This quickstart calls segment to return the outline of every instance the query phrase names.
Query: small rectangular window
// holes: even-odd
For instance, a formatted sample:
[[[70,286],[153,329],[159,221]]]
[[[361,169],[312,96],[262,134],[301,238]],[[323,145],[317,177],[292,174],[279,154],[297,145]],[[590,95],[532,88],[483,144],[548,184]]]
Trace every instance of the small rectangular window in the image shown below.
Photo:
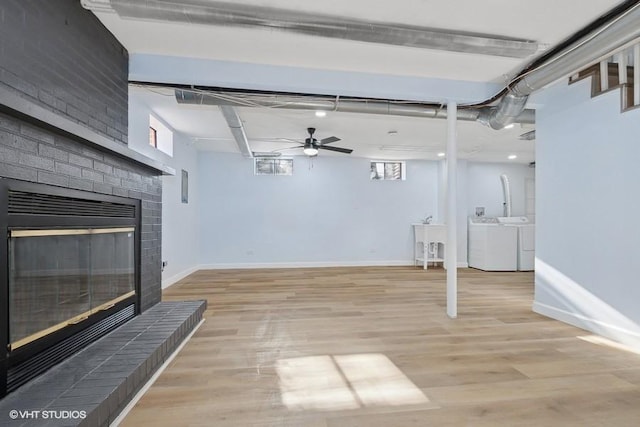
[[[370,180],[406,180],[405,162],[372,161],[370,165]]]
[[[150,114],[149,119],[150,145],[170,156],[173,156],[173,131],[157,118]]]
[[[152,147],[157,148],[157,131],[153,127],[149,127],[149,142]]]
[[[289,176],[293,174],[293,159],[284,159],[262,158],[255,158],[254,169],[255,175],[285,175]]]

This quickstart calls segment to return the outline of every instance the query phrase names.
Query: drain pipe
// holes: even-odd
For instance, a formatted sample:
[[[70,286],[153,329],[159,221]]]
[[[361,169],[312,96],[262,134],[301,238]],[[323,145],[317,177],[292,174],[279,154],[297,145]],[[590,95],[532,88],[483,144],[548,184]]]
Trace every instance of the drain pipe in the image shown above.
[[[636,4],[612,19],[572,43],[559,52],[531,70],[524,70],[509,86],[509,90],[496,107],[484,107],[478,117],[478,121],[489,126],[494,129],[503,129],[506,125],[516,122],[519,115],[524,111],[525,105],[530,94],[561,78],[568,76],[578,70],[586,67],[597,62],[640,36],[640,6],[637,1]]]

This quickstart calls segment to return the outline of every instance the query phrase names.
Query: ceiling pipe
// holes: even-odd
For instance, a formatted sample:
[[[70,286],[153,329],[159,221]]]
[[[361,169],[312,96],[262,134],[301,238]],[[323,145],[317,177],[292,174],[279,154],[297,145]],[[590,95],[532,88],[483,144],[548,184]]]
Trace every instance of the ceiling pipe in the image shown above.
[[[242,155],[249,158],[253,157],[253,153],[251,149],[242,123],[240,118],[235,110],[232,106],[219,106],[220,109],[237,144]]]
[[[447,109],[440,106],[416,103],[407,103],[379,100],[355,100],[336,97],[319,97],[238,92],[221,90],[209,91],[182,89],[175,89],[176,101],[181,104],[231,106],[241,107],[256,106],[270,108],[334,111],[340,112],[359,113],[447,119]],[[478,121],[481,109],[458,109],[458,120],[471,121]],[[524,110],[515,118],[516,123],[535,124],[535,110]]]
[[[484,107],[477,120],[495,129],[503,129],[506,125],[516,122],[518,117],[524,109],[530,94],[557,80],[570,75],[599,61],[625,45],[640,37],[640,5],[637,1],[633,6],[607,21],[564,48],[532,70],[526,70],[509,85],[508,91],[502,98],[496,107]]]
[[[497,106],[468,107],[458,109],[459,120],[476,121],[498,130],[512,123],[535,123],[535,111],[525,109],[529,95],[551,83],[599,61],[613,52],[640,37],[640,2],[631,2],[630,6],[597,26],[544,60],[531,69],[526,69],[515,78],[501,98]],[[274,108],[317,109],[335,111],[433,118],[446,118],[446,111],[441,106],[430,104],[412,104],[381,100],[355,100],[335,98],[328,99],[322,98],[251,93],[243,93],[219,91],[207,93],[178,89],[175,94],[179,103],[241,106],[254,105]]]
[[[82,0],[82,4],[86,9],[104,12],[109,10],[124,18],[246,28],[260,28],[272,31],[280,31],[320,37],[350,40],[362,42],[487,55],[518,58],[525,58],[535,54],[547,47],[534,41],[497,35],[404,25],[396,23],[367,21],[333,15],[329,15],[276,8],[267,6],[239,4],[231,2],[192,0],[173,1],[161,0]]]
[[[459,120],[477,121],[497,130],[513,123],[535,124],[535,110],[524,109],[530,94],[557,80],[570,75],[600,60],[625,45],[640,37],[640,2],[629,0],[590,24],[552,50],[533,62],[513,79],[505,90],[493,98],[473,105],[461,106],[458,110]],[[216,90],[199,90],[177,89],[175,93],[178,103],[239,106],[261,106],[273,108],[284,108],[380,114],[446,119],[446,111],[441,105],[421,103],[405,103],[377,99],[357,100],[334,97],[301,96]],[[140,3],[129,0],[84,0],[85,5],[94,2],[96,7],[107,3],[135,8]],[[151,0],[144,3],[174,7],[160,0]],[[225,3],[208,2],[209,5],[230,5]],[[497,101],[497,106],[490,106]]]

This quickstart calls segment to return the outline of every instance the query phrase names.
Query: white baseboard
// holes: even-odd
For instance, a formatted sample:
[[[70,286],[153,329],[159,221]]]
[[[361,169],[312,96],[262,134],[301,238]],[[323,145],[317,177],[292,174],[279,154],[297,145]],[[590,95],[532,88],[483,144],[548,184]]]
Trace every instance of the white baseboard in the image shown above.
[[[613,340],[627,345],[634,348],[640,348],[640,331],[633,331],[595,319],[587,317],[581,314],[571,312],[534,301],[532,308],[534,312],[569,324],[593,333]]]
[[[227,269],[253,269],[292,268],[309,268],[332,267],[356,267],[379,266],[413,266],[413,261],[350,261],[342,262],[338,261],[334,262],[288,262],[266,263],[225,263],[205,264],[198,266],[198,269],[204,270]]]
[[[338,261],[334,262],[289,262],[267,263],[226,263],[204,264],[198,266],[196,270],[234,269],[263,269],[286,268],[311,268],[334,267],[373,267],[378,266],[382,267],[387,266],[414,266],[413,261],[398,260],[388,261],[350,261],[342,262]],[[468,262],[457,262],[457,268],[468,268]]]
[[[162,289],[165,289],[193,273],[201,269],[200,266],[195,266],[174,275],[173,276],[162,280]]]

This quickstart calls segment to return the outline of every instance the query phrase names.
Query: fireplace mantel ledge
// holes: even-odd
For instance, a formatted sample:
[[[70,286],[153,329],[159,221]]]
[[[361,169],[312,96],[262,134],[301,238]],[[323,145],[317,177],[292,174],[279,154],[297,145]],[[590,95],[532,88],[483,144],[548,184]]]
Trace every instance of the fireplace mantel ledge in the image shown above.
[[[72,138],[79,139],[98,148],[161,172],[162,175],[175,175],[175,169],[145,155],[131,149],[124,144],[115,141],[98,134],[85,126],[38,105],[1,85],[0,86],[0,111],[19,117],[27,121],[63,134]]]

